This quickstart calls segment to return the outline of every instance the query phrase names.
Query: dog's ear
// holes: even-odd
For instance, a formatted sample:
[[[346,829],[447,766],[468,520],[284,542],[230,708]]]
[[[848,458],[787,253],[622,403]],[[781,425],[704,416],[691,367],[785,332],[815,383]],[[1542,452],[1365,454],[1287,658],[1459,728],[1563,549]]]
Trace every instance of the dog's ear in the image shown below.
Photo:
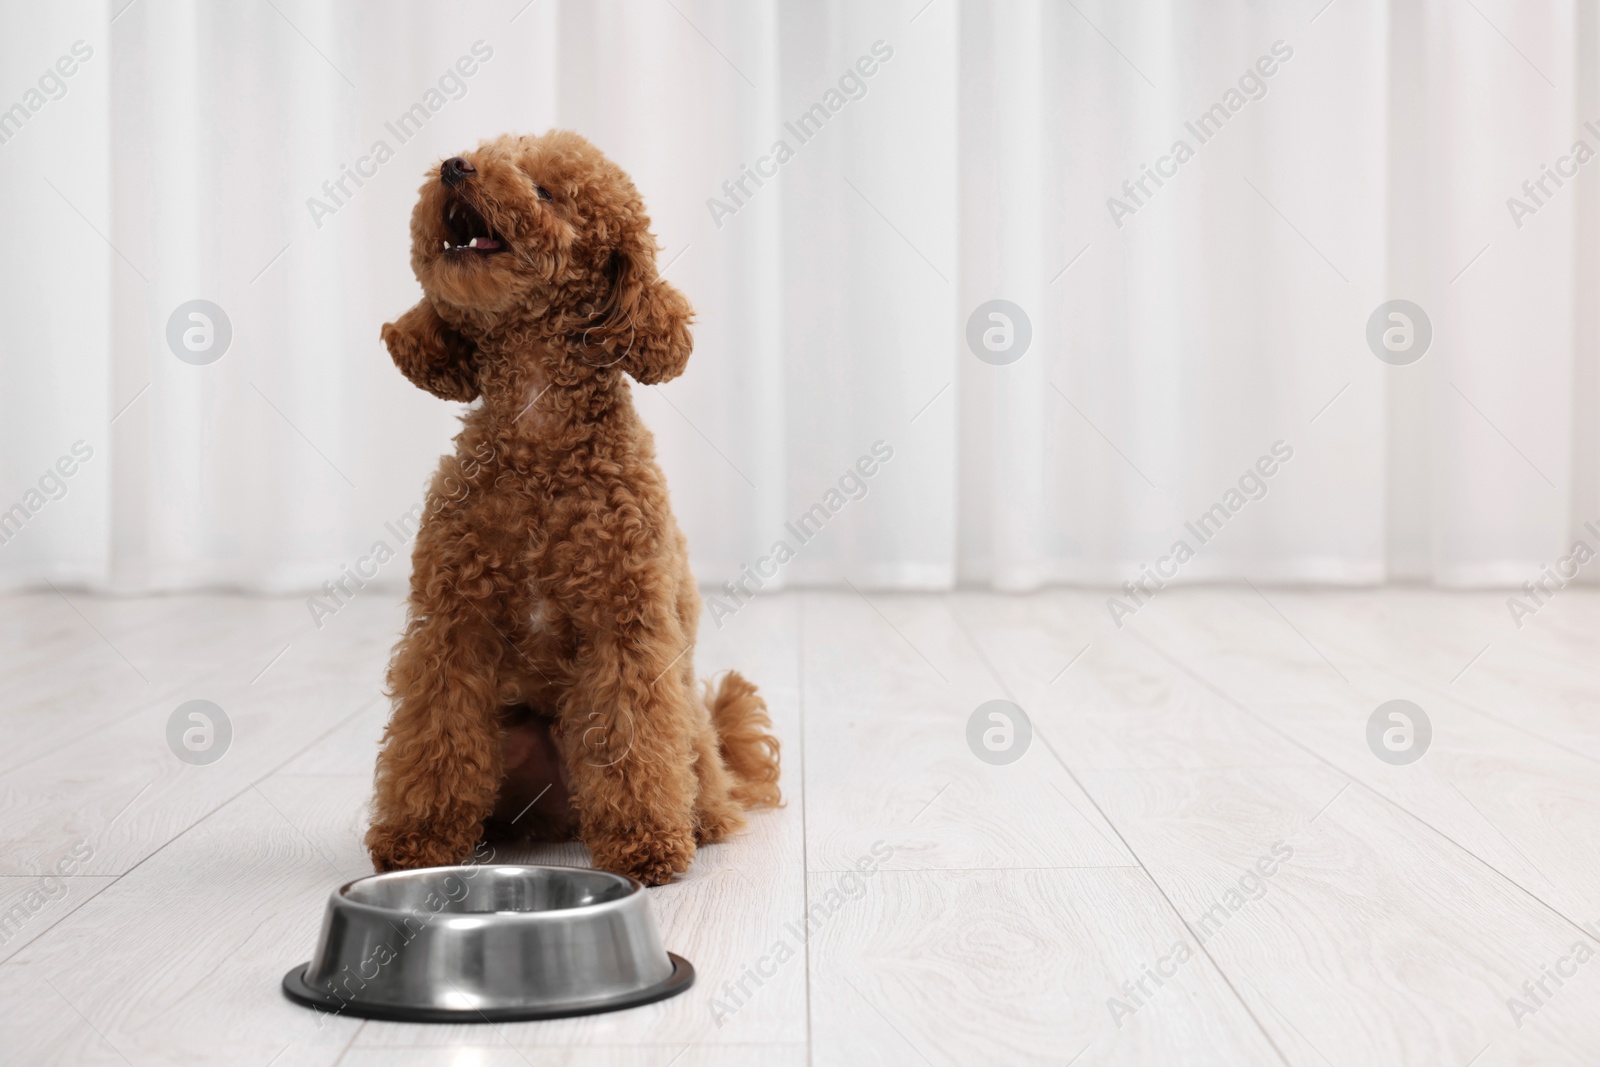
[[[479,396],[475,345],[443,321],[429,299],[425,298],[397,320],[382,327],[382,339],[397,367],[414,384],[443,399],[470,402]]]
[[[691,353],[693,310],[686,298],[656,273],[654,240],[647,232],[612,251],[607,267],[609,294],[598,321],[587,331],[586,346],[606,348],[605,364],[618,363],[638,382],[649,385],[667,381],[681,374]]]

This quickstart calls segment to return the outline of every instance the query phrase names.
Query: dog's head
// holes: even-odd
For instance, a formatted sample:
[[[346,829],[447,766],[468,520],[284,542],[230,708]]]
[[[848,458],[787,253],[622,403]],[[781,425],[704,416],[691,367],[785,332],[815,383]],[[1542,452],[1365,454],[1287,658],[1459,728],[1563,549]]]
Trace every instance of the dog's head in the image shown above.
[[[528,329],[571,368],[619,366],[643,384],[665,381],[681,373],[690,353],[692,310],[685,298],[656,274],[656,245],[641,199],[628,176],[585,139],[565,130],[538,136],[503,136],[444,162],[423,185],[411,222],[413,271],[442,319],[469,337]]]

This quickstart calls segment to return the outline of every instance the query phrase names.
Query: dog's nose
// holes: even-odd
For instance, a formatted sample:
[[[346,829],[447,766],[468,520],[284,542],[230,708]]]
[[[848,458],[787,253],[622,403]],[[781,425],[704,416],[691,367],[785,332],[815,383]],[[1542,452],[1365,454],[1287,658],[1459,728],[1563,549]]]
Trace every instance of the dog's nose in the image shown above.
[[[465,180],[467,175],[475,173],[475,167],[468,161],[461,157],[453,157],[443,162],[441,166],[441,180],[450,185],[459,185]]]

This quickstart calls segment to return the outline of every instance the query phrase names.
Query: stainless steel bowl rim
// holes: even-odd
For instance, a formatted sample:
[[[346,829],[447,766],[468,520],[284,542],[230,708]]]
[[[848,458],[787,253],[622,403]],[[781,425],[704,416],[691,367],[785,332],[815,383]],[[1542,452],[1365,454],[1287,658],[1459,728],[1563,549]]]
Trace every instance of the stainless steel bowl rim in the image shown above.
[[[498,868],[515,869],[531,866],[552,870],[581,872],[586,875],[598,875],[616,879],[628,884],[629,892],[624,896],[587,905],[530,911],[512,910],[484,912],[438,912],[442,916],[493,916],[497,922],[554,921],[566,916],[592,915],[619,908],[635,895],[646,891],[647,887],[637,879],[618,873],[565,865],[542,864],[534,865],[512,864],[470,864],[447,867],[423,868],[412,871],[384,872],[353,879],[334,890],[330,896],[343,908],[352,908],[375,915],[388,916],[412,914],[406,909],[377,905],[349,897],[347,891],[354,885],[393,875],[408,875],[424,871],[431,872],[484,871]]]

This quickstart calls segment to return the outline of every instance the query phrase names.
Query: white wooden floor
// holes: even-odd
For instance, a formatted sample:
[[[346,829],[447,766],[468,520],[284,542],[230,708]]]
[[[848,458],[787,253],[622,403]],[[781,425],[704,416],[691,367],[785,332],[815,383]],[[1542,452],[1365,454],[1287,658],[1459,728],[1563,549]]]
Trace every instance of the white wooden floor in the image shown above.
[[[318,1018],[278,993],[282,972],[309,956],[329,889],[370,869],[360,845],[371,765],[383,718],[381,671],[400,617],[396,596],[369,591],[316,630],[301,599],[9,597],[0,605],[0,914],[20,915],[0,932],[0,1061],[7,1064],[554,1065],[1178,1064],[1417,1065],[1593,1064],[1600,1061],[1600,957],[1591,958],[1600,926],[1600,597],[1569,588],[1518,631],[1500,595],[1394,590],[1341,593],[1235,589],[1168,590],[1118,631],[1098,595],[1078,591],[1022,597],[794,594],[760,600],[702,635],[701,670],[738,666],[763,686],[783,740],[788,804],[735,842],[703,851],[689,877],[651,893],[668,946],[694,962],[700,980],[681,998],[615,1015],[522,1025],[424,1026]],[[1031,747],[1017,763],[992,767],[967,749],[966,722],[979,703],[1003,696],[1023,706],[1035,727]],[[231,750],[209,767],[182,764],[165,744],[167,716],[193,698],[214,700],[233,721]],[[1432,749],[1408,767],[1381,762],[1366,746],[1367,717],[1389,698],[1415,700],[1432,720]],[[69,855],[86,856],[60,884],[40,877]],[[887,858],[869,879],[848,873],[876,851]],[[572,846],[527,857],[582,864]]]

